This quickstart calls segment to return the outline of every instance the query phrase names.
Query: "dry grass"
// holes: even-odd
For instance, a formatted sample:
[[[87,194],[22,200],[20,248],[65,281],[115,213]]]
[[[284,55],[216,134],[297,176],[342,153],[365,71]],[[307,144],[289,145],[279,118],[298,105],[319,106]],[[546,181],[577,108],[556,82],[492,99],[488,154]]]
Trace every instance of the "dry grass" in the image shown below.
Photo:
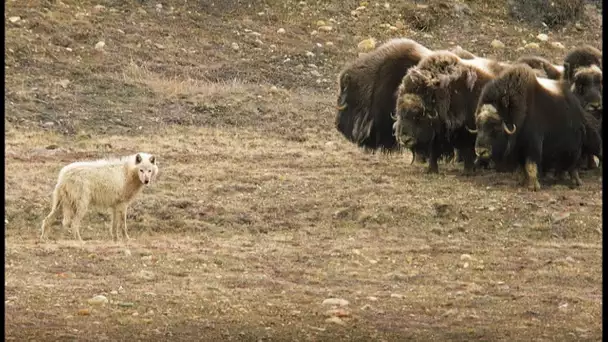
[[[342,63],[355,55],[356,36],[373,33],[384,40],[390,34],[378,31],[377,24],[398,14],[369,6],[352,25],[331,23],[336,29],[319,38],[309,34],[319,16],[349,23],[350,9],[332,2],[313,8],[289,2],[264,9],[252,1],[251,13],[266,12],[262,17],[233,10],[221,20],[188,3],[167,1],[160,12],[153,6],[107,2],[104,11],[93,10],[97,3],[66,0],[60,4],[7,2],[7,18],[18,14],[27,22],[7,25],[7,83],[5,126],[5,242],[6,340],[274,340],[468,340],[601,340],[602,198],[600,171],[582,173],[584,185],[576,190],[547,179],[541,192],[531,193],[516,185],[516,176],[483,171],[473,177],[461,177],[462,165],[440,164],[440,175],[425,175],[425,165],[409,165],[411,155],[382,156],[363,153],[338,134],[333,127],[334,84],[315,81],[322,78],[333,80]],[[37,243],[41,221],[50,209],[50,195],[60,168],[71,161],[129,154],[137,150],[157,154],[160,167],[159,183],[145,189],[128,211],[130,243],[109,242],[109,215],[91,210],[80,229],[86,243],[79,246],[57,221],[49,243]],[[484,48],[497,34],[520,40],[530,32],[517,33],[507,19],[507,11],[470,2],[474,14],[458,33],[442,23],[428,32],[442,37],[441,41],[408,31],[407,35],[435,49],[453,40],[474,53],[485,55]],[[328,322],[322,300],[336,296],[350,301],[342,325]],[[554,35],[568,46],[579,40],[595,44],[596,31],[565,31]],[[253,49],[252,37],[232,35],[245,29],[262,31],[265,44],[278,44],[277,51]],[[336,45],[311,60],[302,53],[329,39]],[[479,21],[488,26],[478,35],[479,49],[467,46]],[[89,306],[87,299],[104,293],[112,302],[104,306]],[[102,37],[107,43],[107,51],[100,55],[91,48]],[[79,35],[69,24],[79,12],[79,26],[90,27]],[[239,40],[241,48],[237,54],[222,44]],[[322,77],[305,74],[313,61]],[[542,55],[558,59],[556,50],[542,50]],[[228,10],[204,4],[211,14]],[[284,25],[286,35],[273,34]]]

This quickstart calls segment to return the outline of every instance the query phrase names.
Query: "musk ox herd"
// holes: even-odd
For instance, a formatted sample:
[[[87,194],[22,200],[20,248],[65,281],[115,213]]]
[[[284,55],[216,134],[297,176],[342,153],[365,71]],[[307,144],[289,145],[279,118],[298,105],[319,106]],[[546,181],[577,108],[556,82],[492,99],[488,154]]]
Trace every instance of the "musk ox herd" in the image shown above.
[[[595,158],[602,164],[602,52],[589,45],[578,46],[564,55],[563,66],[553,64],[540,56],[524,55],[514,62],[499,61],[477,56],[461,48],[433,51],[411,39],[401,38],[390,40],[371,52],[346,65],[339,75],[336,126],[337,130],[350,141],[368,151],[394,152],[409,149],[418,161],[428,161],[428,173],[438,173],[438,161],[442,159],[463,162],[465,175],[471,175],[479,168],[492,168],[499,172],[521,172],[522,185],[533,191],[540,190],[539,177],[551,170],[558,179],[568,173],[573,187],[582,185],[578,170],[598,167]]]

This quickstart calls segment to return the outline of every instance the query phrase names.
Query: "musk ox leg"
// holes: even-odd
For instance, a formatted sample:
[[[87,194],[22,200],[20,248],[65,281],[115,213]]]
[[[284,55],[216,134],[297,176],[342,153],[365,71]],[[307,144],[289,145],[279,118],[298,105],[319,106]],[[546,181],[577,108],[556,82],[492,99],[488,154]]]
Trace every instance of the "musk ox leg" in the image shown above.
[[[528,188],[531,191],[536,191],[540,190],[541,187],[538,178],[538,165],[535,161],[528,159],[527,158],[525,165],[525,173],[527,178]]]
[[[466,149],[459,149],[458,152],[459,156],[461,156],[464,162],[464,175],[467,176],[473,175],[475,171],[476,167],[475,168],[476,165],[475,160],[476,162],[476,157],[474,149],[464,148]]]
[[[582,185],[583,184],[581,179],[580,178],[579,173],[577,169],[573,169],[573,170],[568,171],[570,177],[572,181],[574,187],[577,187]]]

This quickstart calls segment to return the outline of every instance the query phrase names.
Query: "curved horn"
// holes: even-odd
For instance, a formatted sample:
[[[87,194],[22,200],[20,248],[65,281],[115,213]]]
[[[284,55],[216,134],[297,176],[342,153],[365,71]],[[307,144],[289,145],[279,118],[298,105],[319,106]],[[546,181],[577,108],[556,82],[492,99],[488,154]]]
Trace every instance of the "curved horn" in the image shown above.
[[[396,113],[391,112],[390,115],[390,116],[393,120],[397,121],[397,117]]]
[[[503,120],[503,128],[505,132],[509,135],[511,135],[515,133],[516,131],[516,125],[514,124],[512,124],[513,128],[512,130],[509,130],[506,123]]]
[[[470,129],[466,124],[465,127],[467,130],[468,131],[473,134],[477,134],[478,133],[478,129]]]
[[[344,104],[340,106],[336,106],[336,109],[340,111],[342,111],[347,108],[347,104]]]
[[[431,113],[427,114],[428,117],[432,119],[436,119],[439,116],[437,110],[434,111],[435,115],[429,114]]]

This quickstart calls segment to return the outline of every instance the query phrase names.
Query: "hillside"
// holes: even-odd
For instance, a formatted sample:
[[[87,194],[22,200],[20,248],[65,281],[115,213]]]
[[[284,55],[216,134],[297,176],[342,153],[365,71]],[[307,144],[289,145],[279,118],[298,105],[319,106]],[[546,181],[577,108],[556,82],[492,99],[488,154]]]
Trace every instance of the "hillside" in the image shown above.
[[[8,0],[5,7],[5,242],[5,323],[7,340],[262,340],[557,340],[597,340],[601,338],[602,205],[601,170],[580,173],[585,184],[576,190],[549,180],[537,194],[517,186],[515,176],[484,171],[473,177],[461,177],[462,165],[440,164],[440,175],[426,175],[422,164],[411,164],[409,154],[388,156],[368,154],[349,143],[334,129],[336,78],[342,66],[359,55],[358,42],[373,37],[379,44],[393,37],[409,37],[435,50],[459,45],[480,56],[512,61],[523,54],[538,54],[559,65],[567,50],[584,42],[602,49],[601,9],[590,1],[554,0],[552,8],[532,11],[528,6],[545,1],[417,1],[391,2],[259,0],[145,1]],[[50,243],[38,243],[40,223],[50,210],[50,196],[61,167],[73,161],[131,154],[139,150],[157,154],[161,172],[158,183],[146,188],[129,209],[127,224],[132,240],[126,244],[108,239],[109,214],[89,212],[80,230],[86,242],[82,247],[57,222]],[[333,311],[322,301],[336,296],[350,303]],[[102,293],[112,302],[101,306],[89,305],[86,300]],[[541,32],[549,36],[546,42],[536,38]],[[496,38],[504,48],[491,47]]]

